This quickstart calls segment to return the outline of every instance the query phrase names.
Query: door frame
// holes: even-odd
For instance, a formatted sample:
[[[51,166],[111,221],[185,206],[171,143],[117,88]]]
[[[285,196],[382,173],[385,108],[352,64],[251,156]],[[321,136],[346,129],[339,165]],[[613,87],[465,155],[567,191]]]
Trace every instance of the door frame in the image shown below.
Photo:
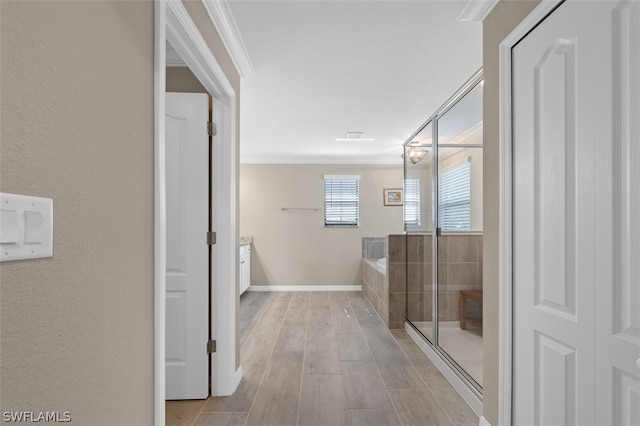
[[[211,261],[213,280],[210,304],[213,314],[211,320],[211,335],[217,342],[217,352],[211,356],[212,395],[228,395],[234,392],[242,377],[242,367],[236,368],[237,254],[236,188],[237,184],[236,131],[236,93],[183,4],[181,0],[155,0],[154,75],[154,258],[154,425],[165,425],[165,357],[166,225],[165,128],[166,43],[169,42],[213,98],[216,106],[213,119],[219,125],[212,155],[212,197],[214,201],[212,209],[212,229],[217,232],[217,244],[213,246]]]
[[[513,203],[512,192],[513,188],[512,151],[512,48],[561,4],[565,0],[543,0],[499,45],[499,115],[500,119],[499,138],[499,180],[500,184],[499,199],[499,263],[499,313],[500,317],[499,328],[499,425],[511,426],[512,418],[513,342]]]

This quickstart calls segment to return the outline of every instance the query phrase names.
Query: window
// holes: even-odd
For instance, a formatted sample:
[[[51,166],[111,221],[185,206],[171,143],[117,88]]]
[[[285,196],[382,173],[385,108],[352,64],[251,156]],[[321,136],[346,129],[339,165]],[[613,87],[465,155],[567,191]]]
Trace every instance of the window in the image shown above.
[[[470,162],[467,161],[441,173],[440,180],[440,198],[439,221],[440,228],[444,231],[469,231],[471,228],[471,201]]]
[[[419,227],[421,223],[420,198],[420,179],[405,179],[404,188],[404,217],[405,227]]]
[[[324,218],[324,226],[331,227],[356,227],[359,223],[359,182],[360,176],[354,175],[324,175],[325,189]]]

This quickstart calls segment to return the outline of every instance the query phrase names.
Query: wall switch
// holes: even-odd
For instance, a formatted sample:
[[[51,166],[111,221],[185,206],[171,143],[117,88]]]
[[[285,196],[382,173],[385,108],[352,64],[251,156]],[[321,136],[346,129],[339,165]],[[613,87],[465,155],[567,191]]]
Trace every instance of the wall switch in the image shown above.
[[[18,240],[18,216],[17,211],[13,210],[5,209],[0,209],[0,245],[10,244],[13,245],[17,244]]]
[[[42,213],[37,211],[25,211],[25,244],[42,244],[44,237],[44,227],[43,229],[44,222]]]
[[[53,199],[4,193],[0,193],[0,261],[6,261],[49,257],[53,256]]]

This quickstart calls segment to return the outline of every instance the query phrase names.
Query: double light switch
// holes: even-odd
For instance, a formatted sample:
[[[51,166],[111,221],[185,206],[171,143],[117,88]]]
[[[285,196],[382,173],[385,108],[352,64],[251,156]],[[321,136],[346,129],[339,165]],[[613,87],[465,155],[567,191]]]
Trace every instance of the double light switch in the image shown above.
[[[53,256],[53,203],[52,199],[4,193],[0,193],[0,261],[16,260],[49,257]]]

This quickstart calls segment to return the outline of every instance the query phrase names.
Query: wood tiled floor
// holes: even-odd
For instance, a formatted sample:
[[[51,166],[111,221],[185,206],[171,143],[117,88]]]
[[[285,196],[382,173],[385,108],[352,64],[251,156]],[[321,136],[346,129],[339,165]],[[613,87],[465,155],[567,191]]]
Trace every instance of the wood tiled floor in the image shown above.
[[[166,407],[167,425],[224,425],[233,426],[272,425],[383,426],[402,425],[477,425],[480,420],[403,330],[389,331],[360,292],[284,292],[280,293],[245,293],[241,299],[240,317],[241,337],[241,362],[245,376],[233,396],[194,401],[168,401]]]

